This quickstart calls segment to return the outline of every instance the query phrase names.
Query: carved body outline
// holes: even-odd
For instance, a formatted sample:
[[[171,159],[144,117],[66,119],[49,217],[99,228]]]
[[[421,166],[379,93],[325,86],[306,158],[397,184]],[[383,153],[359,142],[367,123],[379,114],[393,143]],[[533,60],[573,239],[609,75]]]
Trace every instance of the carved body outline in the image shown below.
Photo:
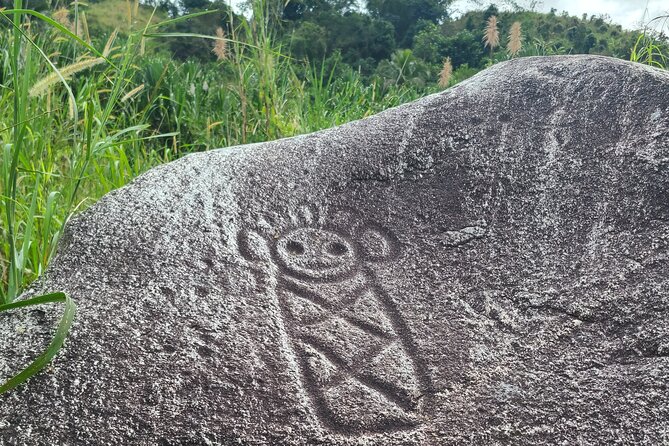
[[[256,232],[243,229],[238,232],[238,248],[243,257],[249,261],[269,261],[275,267],[274,280],[264,282],[270,284],[265,291],[275,300],[280,312],[281,323],[288,336],[290,348],[298,364],[301,384],[308,396],[318,420],[323,427],[333,432],[345,435],[386,433],[416,429],[429,409],[431,397],[431,380],[406,323],[389,295],[381,284],[371,265],[375,262],[393,260],[399,257],[399,241],[388,229],[374,222],[367,221],[358,226],[357,234],[347,234],[335,225],[321,224],[317,229],[325,233],[336,234],[350,245],[357,247],[358,267],[329,276],[317,277],[297,271],[279,261],[278,244],[279,234],[275,233],[264,236]],[[398,385],[374,378],[361,372],[363,360],[349,364],[336,352],[299,330],[299,323],[292,315],[283,292],[289,292],[326,310],[329,319],[342,318],[376,339],[385,339],[380,347],[373,351],[372,358],[376,357],[392,347],[393,343],[399,344],[401,351],[410,362],[410,368],[416,381],[418,397],[413,399]],[[412,420],[405,422],[378,422],[371,428],[340,421],[326,404],[323,390],[309,370],[308,355],[305,345],[323,356],[340,370],[366,387],[383,396],[386,400],[413,416]],[[343,310],[358,300],[365,293],[371,293],[391,327],[390,333],[359,321],[349,319],[342,315]],[[361,276],[363,281],[352,290],[352,295],[333,303],[319,295],[310,285],[336,285]],[[386,251],[383,255],[366,250],[354,236],[365,233],[376,234],[388,244]],[[254,237],[267,243],[266,248],[253,247],[250,240]],[[339,376],[338,381],[345,379]]]

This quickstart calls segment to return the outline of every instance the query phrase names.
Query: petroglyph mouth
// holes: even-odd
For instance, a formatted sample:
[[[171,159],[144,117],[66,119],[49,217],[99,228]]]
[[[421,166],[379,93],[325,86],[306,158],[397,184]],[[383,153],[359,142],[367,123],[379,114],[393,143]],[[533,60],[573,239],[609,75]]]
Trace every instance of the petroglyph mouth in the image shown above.
[[[357,251],[354,244],[348,240],[344,236],[328,230],[307,227],[292,230],[276,242],[274,254],[275,259],[287,274],[297,277],[303,277],[315,279],[338,279],[349,274],[357,264]]]

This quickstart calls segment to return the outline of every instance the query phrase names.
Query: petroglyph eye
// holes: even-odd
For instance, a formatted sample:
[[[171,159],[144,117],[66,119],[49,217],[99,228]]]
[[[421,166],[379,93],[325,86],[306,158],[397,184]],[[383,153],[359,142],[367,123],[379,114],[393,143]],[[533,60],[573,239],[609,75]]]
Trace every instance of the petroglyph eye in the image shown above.
[[[289,240],[286,244],[286,251],[294,255],[301,255],[305,253],[305,249],[303,244],[297,241],[291,240]]]
[[[332,242],[327,245],[327,252],[332,255],[339,256],[346,254],[348,252],[348,248],[345,244],[338,242]]]
[[[292,276],[323,280],[335,280],[350,273],[358,261],[353,243],[344,236],[329,230],[313,228],[299,228],[291,231],[277,240],[274,254],[275,258],[284,271]]]

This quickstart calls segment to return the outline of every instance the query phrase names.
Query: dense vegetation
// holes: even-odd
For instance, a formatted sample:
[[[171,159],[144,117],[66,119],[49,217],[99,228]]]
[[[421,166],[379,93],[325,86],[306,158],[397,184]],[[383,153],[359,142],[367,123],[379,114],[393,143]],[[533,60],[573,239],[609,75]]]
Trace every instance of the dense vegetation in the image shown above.
[[[355,0],[293,0],[281,12],[268,7],[269,17],[274,17],[272,29],[276,41],[297,60],[327,61],[354,69],[367,78],[375,75],[389,82],[408,80],[420,87],[434,83],[445,58],[450,58],[455,70],[479,70],[490,64],[508,57],[507,38],[514,22],[520,22],[523,44],[518,56],[557,54],[593,53],[628,59],[636,38],[636,33],[623,30],[620,25],[609,23],[603,16],[571,17],[565,12],[559,14],[554,10],[547,15],[518,8],[511,12],[501,12],[493,5],[484,10],[469,12],[457,20],[448,20],[448,0],[368,0],[366,10],[358,10]],[[178,31],[214,34],[217,26],[229,27],[230,19],[237,20],[233,13],[221,13],[217,20],[204,16],[178,25]],[[182,59],[196,57],[202,60],[211,60],[212,54],[202,50],[201,42],[182,40],[169,46],[173,55]],[[500,45],[490,52],[483,48],[481,38],[490,16],[496,16],[501,39]],[[226,6],[204,0],[183,0],[181,10],[192,13],[218,7],[227,12]],[[173,15],[177,10],[164,10]],[[410,74],[400,73],[404,67]]]
[[[369,0],[361,12],[352,0],[254,0],[245,16],[234,14],[222,0],[183,0],[176,4],[161,0],[147,6],[120,0],[104,0],[65,7],[38,0],[25,7],[21,0],[14,0],[13,6],[3,0],[0,18],[4,26],[0,31],[0,199],[2,203],[0,231],[0,311],[46,268],[68,216],[155,165],[173,160],[190,152],[305,133],[361,118],[456,83],[497,61],[529,55],[596,53],[637,60],[659,66],[666,65],[667,43],[665,35],[630,33],[598,16],[577,18],[555,12],[544,14],[522,10],[501,13],[494,6],[449,20],[449,0]],[[62,342],[73,307],[69,307],[58,339]],[[63,301],[65,297],[57,294],[43,302]]]

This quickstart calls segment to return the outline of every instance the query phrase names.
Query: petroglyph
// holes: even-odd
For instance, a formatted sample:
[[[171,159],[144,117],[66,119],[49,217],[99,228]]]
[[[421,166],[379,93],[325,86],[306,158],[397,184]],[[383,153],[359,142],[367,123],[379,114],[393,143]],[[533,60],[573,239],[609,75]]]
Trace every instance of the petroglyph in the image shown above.
[[[324,428],[343,434],[376,433],[412,429],[420,425],[429,401],[428,376],[419,358],[408,328],[372,269],[373,263],[391,261],[399,255],[399,241],[389,230],[373,222],[359,221],[352,210],[334,209],[324,218],[314,209],[305,207],[299,213],[290,213],[283,228],[271,228],[259,232],[239,231],[238,244],[241,253],[251,262],[267,261],[275,267],[275,285],[268,292],[276,298],[284,325],[300,368],[301,384],[309,396],[314,412]]]

